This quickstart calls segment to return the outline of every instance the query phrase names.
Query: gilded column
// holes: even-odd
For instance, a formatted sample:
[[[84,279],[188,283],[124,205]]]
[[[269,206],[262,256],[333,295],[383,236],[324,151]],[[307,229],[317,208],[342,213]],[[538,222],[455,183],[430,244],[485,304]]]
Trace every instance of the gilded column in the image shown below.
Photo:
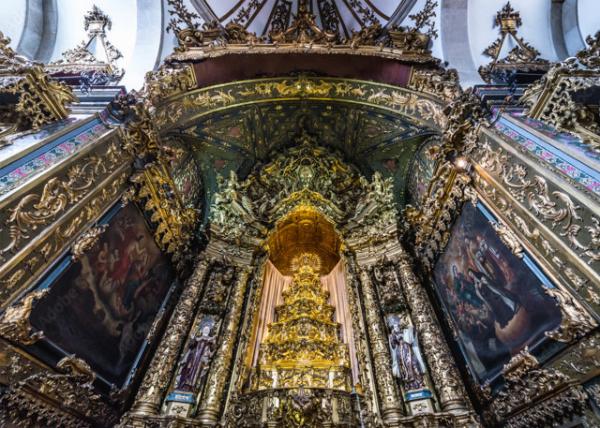
[[[136,420],[140,417],[157,415],[163,398],[163,394],[169,383],[173,371],[176,366],[179,351],[189,331],[193,318],[193,312],[199,298],[209,263],[205,259],[198,262],[192,277],[188,281],[185,289],[182,294],[170,319],[164,335],[156,351],[136,396],[134,404],[126,419]]]
[[[383,328],[380,315],[376,301],[375,294],[374,285],[366,268],[361,266],[360,272],[360,276],[364,298],[366,318],[377,386],[380,399],[380,404],[381,412],[384,423],[388,426],[397,426],[402,416],[402,402],[400,398],[396,383],[393,377],[391,357],[389,351],[387,338]]]
[[[236,337],[241,317],[241,313],[244,301],[244,297],[251,269],[250,267],[241,268],[236,284],[231,306],[226,319],[224,329],[222,335],[220,346],[214,356],[213,362],[206,381],[206,386],[200,404],[197,419],[205,425],[210,426],[217,425],[221,405],[225,395],[225,386],[233,361],[234,352],[236,348]]]
[[[407,253],[401,248],[397,266],[401,281],[406,293],[407,303],[411,310],[413,320],[421,341],[422,349],[431,368],[431,374],[437,390],[442,410],[459,414],[465,413],[469,410],[466,398],[466,392],[457,368],[454,363],[446,342],[443,336],[427,294],[412,269],[411,260]]]

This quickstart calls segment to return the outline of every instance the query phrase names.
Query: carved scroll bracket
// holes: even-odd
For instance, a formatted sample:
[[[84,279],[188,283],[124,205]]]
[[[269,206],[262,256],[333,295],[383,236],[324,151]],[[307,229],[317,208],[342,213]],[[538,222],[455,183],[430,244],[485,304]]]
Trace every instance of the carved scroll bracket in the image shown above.
[[[29,319],[35,302],[40,299],[48,293],[49,289],[44,289],[35,292],[31,292],[15,305],[7,308],[0,318],[0,335],[13,342],[24,345],[31,345],[44,337],[42,331],[32,332],[33,328],[30,323]]]
[[[84,254],[92,248],[97,243],[101,236],[106,230],[108,226],[107,224],[102,224],[104,225],[94,226],[85,231],[74,243],[71,249],[72,257],[71,256],[72,261],[77,262],[81,257]]]
[[[135,425],[136,421],[142,421],[146,418],[157,416],[159,408],[175,367],[178,353],[187,335],[192,322],[194,309],[201,294],[205,276],[209,266],[209,261],[204,258],[204,254],[200,254],[198,263],[193,274],[188,280],[185,288],[172,314],[162,339],[156,351],[136,396],[132,410],[123,417],[122,426]]]

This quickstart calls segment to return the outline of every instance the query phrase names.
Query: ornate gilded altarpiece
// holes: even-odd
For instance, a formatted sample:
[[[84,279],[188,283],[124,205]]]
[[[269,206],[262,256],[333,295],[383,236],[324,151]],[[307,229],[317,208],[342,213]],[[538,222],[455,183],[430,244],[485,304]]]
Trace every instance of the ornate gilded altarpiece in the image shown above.
[[[4,229],[0,229],[1,339],[2,422],[60,426],[274,426],[297,427],[320,426],[541,426],[595,420],[587,400],[598,400],[597,199],[576,180],[567,181],[500,131],[505,112],[493,118],[477,97],[459,87],[456,72],[442,69],[427,49],[434,31],[424,29],[436,5],[428,1],[414,28],[383,28],[375,23],[345,37],[320,27],[304,1],[287,25],[259,38],[240,25],[200,24],[179,0],[169,0],[178,47],[159,70],[149,74],[142,92],[119,95],[107,108],[111,133],[1,200]],[[58,339],[60,327],[44,330],[43,321],[58,305],[43,305],[58,298],[56,279],[57,255],[70,270],[95,260],[111,268],[89,270],[98,296],[90,312],[118,343],[117,374],[79,348],[77,355],[49,358],[42,345]],[[531,117],[552,122],[557,98],[583,103],[578,84],[565,96],[551,76],[575,82],[597,72],[598,35],[579,59],[586,72],[568,63],[533,88]],[[255,342],[267,260],[287,274],[295,274],[264,340]],[[342,293],[350,310],[352,345],[339,340],[334,307],[317,279],[339,261],[344,265]],[[350,66],[336,73],[332,63],[358,63],[366,59],[394,73],[368,76]],[[557,125],[588,138],[594,129],[585,118]],[[235,58],[248,65],[237,78],[217,71]],[[132,220],[122,226],[102,220],[111,207]],[[533,301],[548,309],[528,320],[523,314]],[[261,77],[260,64],[272,57],[276,73]],[[450,265],[454,250],[468,255]],[[521,290],[512,289],[515,277],[524,284]],[[358,381],[350,380],[349,369],[357,369]],[[145,350],[131,357],[139,342]],[[478,313],[463,323],[473,307]],[[350,345],[357,358],[350,364]]]

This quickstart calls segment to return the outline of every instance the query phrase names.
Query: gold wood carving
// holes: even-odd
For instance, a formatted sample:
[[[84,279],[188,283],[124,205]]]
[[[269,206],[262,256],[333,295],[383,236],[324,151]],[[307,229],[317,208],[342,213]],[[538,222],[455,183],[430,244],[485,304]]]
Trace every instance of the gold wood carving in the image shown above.
[[[116,413],[95,391],[92,385],[94,375],[87,364],[74,356],[68,356],[59,361],[56,367],[58,373],[44,372],[34,374],[20,382],[9,387],[2,397],[0,405],[0,418],[11,424],[17,423],[35,426],[63,426],[67,427],[94,426],[105,424],[113,425],[117,420]]]
[[[367,328],[370,345],[373,361],[375,378],[377,382],[377,391],[379,396],[382,416],[384,422],[389,425],[397,424],[404,413],[400,405],[401,400],[397,385],[393,378],[391,369],[392,365],[387,340],[375,298],[375,293],[374,286],[366,269],[361,269],[360,276],[364,299]]]
[[[30,293],[15,305],[7,308],[0,318],[0,335],[7,339],[19,344],[26,345],[30,345],[43,338],[43,332],[39,331],[33,332],[33,328],[29,322],[29,318],[35,301],[40,299],[48,293],[48,288]]]
[[[148,74],[143,92],[146,95],[145,100],[152,105],[158,105],[161,101],[173,96],[181,94],[194,89],[197,85],[196,79],[193,66],[188,64],[176,66],[163,66],[156,71]]]
[[[252,367],[255,348],[254,344],[256,340],[256,326],[259,320],[260,303],[262,296],[263,290],[261,278],[263,279],[265,263],[268,258],[268,254],[264,254],[255,258],[255,264],[260,267],[254,271],[254,275],[250,281],[249,288],[250,286],[248,301],[244,311],[241,315],[244,323],[240,331],[241,335],[238,348],[236,352],[232,375],[224,408],[223,413],[225,421],[224,426],[235,425],[239,415],[245,414],[240,412],[240,408],[245,407],[249,401],[245,395],[250,384],[250,378],[252,374]]]
[[[571,196],[560,190],[551,190],[555,185],[542,176],[535,174],[522,163],[517,161],[500,147],[492,148],[489,141],[485,141],[482,146],[474,155],[477,161],[475,168],[475,183],[478,190],[488,202],[493,204],[528,242],[534,245],[552,267],[579,291],[585,291],[584,298],[594,305],[600,305],[600,298],[594,284],[598,275],[590,268],[596,265],[598,248],[597,229],[598,219],[590,213],[580,213],[583,209]],[[586,224],[586,217],[590,223]],[[586,286],[591,278],[591,283]]]
[[[251,269],[248,267],[241,267],[239,271],[232,298],[232,302],[228,313],[224,321],[223,332],[218,348],[213,359],[213,363],[206,382],[206,387],[201,399],[198,411],[198,418],[203,424],[214,425],[217,421],[219,416],[221,404],[226,392],[225,385],[228,380],[231,367],[233,363],[234,352],[237,345],[237,332]]]
[[[563,420],[567,420],[574,415],[581,414],[584,405],[585,395],[582,388],[573,384],[566,375],[552,368],[540,368],[537,359],[529,353],[527,347],[511,359],[503,368],[503,375],[506,380],[506,385],[496,396],[490,408],[486,413],[487,417],[496,422],[501,422],[511,427],[523,427],[552,425]]]
[[[151,221],[159,224],[154,234],[155,240],[160,247],[170,255],[180,271],[184,268],[190,256],[188,245],[192,237],[192,231],[197,219],[197,214],[195,210],[189,208],[185,208],[174,190],[175,186],[168,171],[162,162],[156,164],[147,164],[143,170],[132,177],[133,182],[139,184],[138,200],[144,204],[144,210],[151,212]]]
[[[3,220],[9,227],[0,232],[0,237],[4,244],[3,256],[6,261],[0,268],[0,282],[5,286],[0,289],[0,305],[6,305],[28,284],[32,283],[43,270],[72,242],[78,231],[90,224],[98,218],[108,205],[117,199],[130,174],[126,156],[118,162],[113,161],[118,146],[115,140],[106,140],[107,144],[97,145],[93,153],[75,160],[76,164],[68,168],[67,177],[63,179],[58,176],[51,177],[44,186],[38,185],[36,190],[15,201],[5,209],[8,216]]]
[[[496,14],[495,23],[500,28],[500,36],[489,46],[484,50],[483,54],[493,59],[490,64],[479,67],[479,73],[486,82],[490,83],[498,77],[498,73],[514,71],[545,71],[550,67],[550,63],[546,60],[539,58],[539,51],[529,44],[521,37],[517,36],[517,30],[522,24],[520,13],[514,10],[509,2]],[[516,45],[505,58],[501,59],[500,56],[503,46],[508,39],[512,39]]]
[[[350,392],[352,387],[350,376],[350,363],[347,345],[339,340],[339,324],[332,321],[335,308],[328,303],[328,294],[323,288],[319,278],[320,260],[314,253],[303,253],[296,256],[294,264],[300,265],[295,270],[293,282],[288,289],[283,291],[284,303],[276,308],[277,320],[268,325],[268,335],[260,346],[259,363],[253,389],[259,390],[266,389],[308,387],[316,388],[321,387]]]
[[[109,17],[95,5],[84,17],[84,26],[87,33],[87,40],[83,40],[79,45],[62,53],[61,58],[48,64],[47,68],[50,73],[55,74],[79,75],[84,79],[89,79],[89,85],[98,84],[102,85],[111,84],[117,84],[124,74],[124,70],[118,66],[117,61],[122,57],[122,53],[107,40],[106,31],[111,29],[112,23]],[[97,59],[88,48],[94,45],[103,50],[101,54],[107,61]]]
[[[199,261],[192,276],[187,282],[186,286],[170,318],[165,332],[139,388],[131,411],[124,416],[121,422],[121,426],[135,426],[137,421],[142,420],[148,416],[157,415],[160,405],[176,364],[177,354],[181,347],[192,323],[194,307],[200,296],[208,266],[208,262],[203,258],[205,254],[201,254],[198,259]]]
[[[82,255],[88,251],[97,243],[99,239],[101,234],[107,229],[108,225],[104,225],[96,226],[89,229],[84,232],[76,241],[73,245],[71,250],[72,256],[72,261],[78,261]]]
[[[0,130],[0,146],[9,143],[4,138],[11,133],[33,129],[36,130],[48,123],[68,117],[68,109],[64,106],[76,100],[68,86],[50,79],[41,65],[30,61],[18,55],[9,47],[10,39],[5,37],[0,31],[0,93],[15,97],[14,102],[9,102],[7,107],[0,115]]]
[[[600,150],[600,129],[598,125],[598,106],[591,102],[579,101],[577,94],[582,94],[600,84],[600,79],[598,47],[600,43],[600,30],[594,37],[590,36],[586,39],[588,47],[577,53],[576,57],[571,57],[561,62],[554,64],[546,74],[527,89],[519,101],[529,107],[528,114],[532,118],[541,120],[563,131],[569,132],[580,138],[582,142],[589,145],[595,151]]]
[[[555,340],[562,342],[571,342],[583,336],[599,325],[590,314],[566,291],[556,288],[544,288],[545,293],[551,296],[556,300],[561,312],[561,323],[557,329],[550,332],[546,332],[547,336]]]
[[[34,231],[56,219],[69,207],[78,202],[93,189],[98,177],[106,174],[114,164],[119,164],[116,146],[114,142],[102,156],[93,154],[84,159],[83,162],[72,165],[67,171],[65,180],[54,176],[48,180],[40,194],[30,193],[21,198],[15,207],[9,209],[9,215],[4,223],[9,227],[10,240],[7,245],[0,249],[0,255],[5,261],[6,254],[19,249],[24,240],[30,239]]]
[[[346,286],[350,306],[359,309],[352,312],[352,321],[357,357],[359,361],[361,385],[359,385],[365,398],[364,403],[366,407],[365,412],[365,423],[380,423],[381,419],[380,404],[377,398],[377,390],[373,370],[373,359],[367,336],[366,320],[364,316],[363,301],[359,295],[358,287],[359,283],[358,278],[358,270],[352,254],[347,251],[344,258],[347,269]]]
[[[441,100],[421,93],[398,87],[357,80],[328,78],[317,78],[306,76],[295,78],[282,78],[264,79],[229,83],[216,86],[198,89],[166,99],[155,97],[156,109],[154,116],[155,124],[163,133],[175,126],[182,128],[198,117],[249,102],[268,102],[288,100],[335,100],[341,102],[357,103],[383,109],[411,117],[411,119],[433,128],[445,128],[446,118],[442,111],[444,106]]]
[[[167,30],[176,33],[179,44],[172,58],[179,60],[188,59],[200,60],[205,57],[236,53],[252,54],[302,52],[310,51],[329,54],[348,53],[393,58],[416,62],[437,63],[428,49],[432,37],[438,37],[434,19],[437,3],[431,0],[427,1],[423,10],[409,17],[415,21],[415,26],[410,28],[403,27],[383,28],[378,20],[369,16],[370,25],[363,25],[360,30],[345,38],[335,28],[320,26],[306,0],[301,0],[298,4],[298,10],[290,22],[279,20],[277,25],[273,25],[266,36],[259,36],[246,30],[247,26],[234,19],[224,26],[217,22],[211,22],[200,25],[200,18],[196,13],[188,11],[182,0],[169,0],[171,19]],[[354,6],[365,8],[353,0]]]
[[[585,381],[594,376],[600,369],[600,333],[594,331],[594,333],[576,343],[569,348],[569,352],[552,362],[551,366],[556,369],[575,380]]]
[[[412,270],[410,258],[404,249],[400,249],[400,257],[397,263],[399,277],[406,294],[407,302],[410,308],[414,323],[422,343],[422,348],[431,369],[431,374],[440,400],[440,404],[443,410],[460,414],[469,412],[469,403],[465,401],[467,396],[465,389],[457,368],[452,360],[450,350],[442,335],[441,329],[437,320],[433,309],[425,290]]]

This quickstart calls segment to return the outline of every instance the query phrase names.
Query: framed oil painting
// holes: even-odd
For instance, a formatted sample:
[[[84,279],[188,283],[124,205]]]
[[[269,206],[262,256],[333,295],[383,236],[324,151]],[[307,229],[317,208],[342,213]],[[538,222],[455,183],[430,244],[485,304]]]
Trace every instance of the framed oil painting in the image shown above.
[[[435,289],[445,311],[451,320],[459,345],[470,370],[481,384],[489,383],[499,376],[503,367],[512,357],[526,347],[532,352],[547,339],[545,333],[557,328],[561,321],[561,312],[555,300],[545,293],[544,289],[554,287],[527,254],[519,258],[500,240],[491,223],[495,218],[480,204],[466,203],[452,230],[451,238],[436,264],[434,270]]]
[[[136,361],[157,313],[164,302],[174,278],[170,262],[157,247],[142,215],[136,206],[131,203],[123,208],[118,207],[113,214],[108,214],[107,228],[100,237],[99,241],[76,262],[70,262],[70,256],[57,266],[40,287],[50,287],[50,292],[34,306],[30,322],[36,329],[44,332],[47,343],[67,354],[73,354],[87,361],[97,374],[109,384],[123,385]]]

